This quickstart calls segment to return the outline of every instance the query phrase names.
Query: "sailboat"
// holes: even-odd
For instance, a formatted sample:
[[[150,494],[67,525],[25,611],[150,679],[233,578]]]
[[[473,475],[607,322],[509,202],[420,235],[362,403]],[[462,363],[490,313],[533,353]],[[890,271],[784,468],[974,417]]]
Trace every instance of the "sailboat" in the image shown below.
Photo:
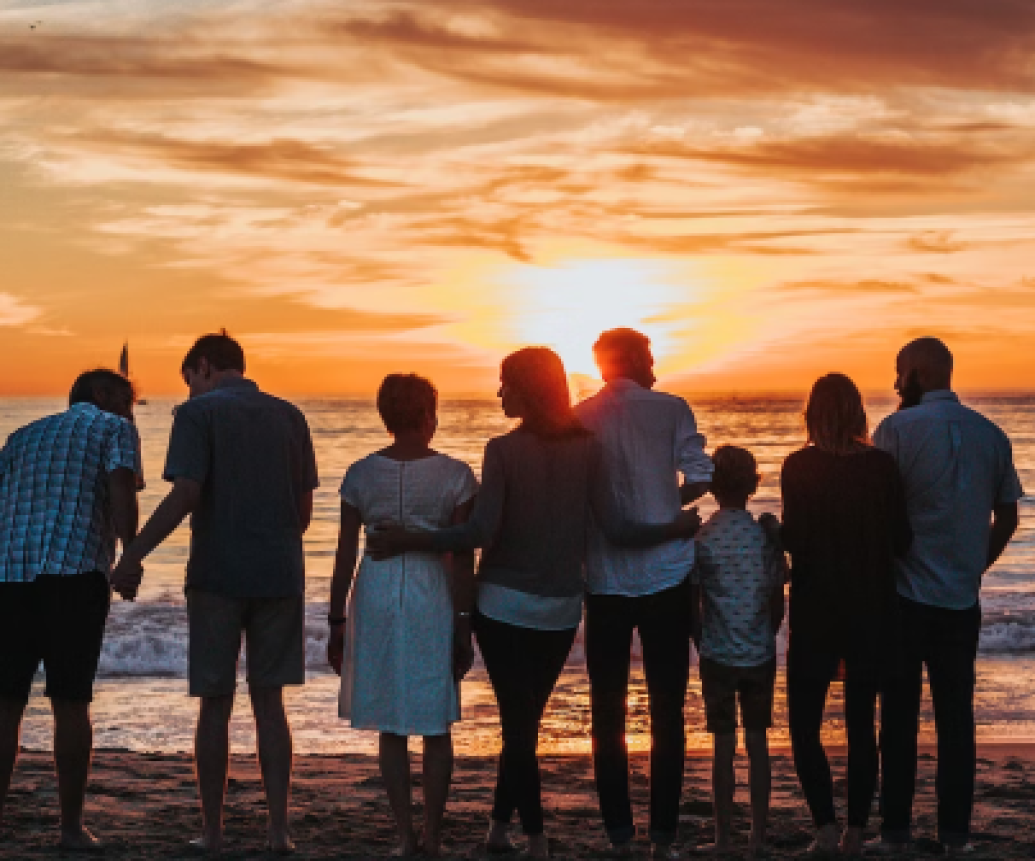
[[[121,375],[128,379],[130,375],[129,360],[128,341],[126,341],[121,351],[118,366],[118,370]],[[145,406],[148,402],[144,399],[140,399],[135,402],[139,406]]]

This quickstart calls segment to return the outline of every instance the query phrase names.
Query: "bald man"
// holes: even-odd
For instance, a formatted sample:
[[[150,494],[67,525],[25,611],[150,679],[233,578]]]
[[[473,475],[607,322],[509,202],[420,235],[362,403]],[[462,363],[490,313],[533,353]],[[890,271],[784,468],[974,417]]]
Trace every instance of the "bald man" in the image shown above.
[[[882,707],[882,837],[868,846],[872,852],[898,853],[910,842],[923,667],[927,668],[938,742],[938,837],[947,855],[968,852],[976,766],[974,709],[975,667],[981,619],[979,592],[984,573],[1001,555],[1019,524],[1019,500],[1024,496],[1013,462],[1010,442],[1000,428],[975,411],[961,404],[951,388],[953,356],[944,343],[934,338],[921,338],[910,343],[898,354],[896,388],[901,398],[900,409],[877,427],[873,442],[896,457],[903,479],[914,540],[909,553],[898,561],[897,587],[902,610],[904,658],[900,673],[886,683]]]

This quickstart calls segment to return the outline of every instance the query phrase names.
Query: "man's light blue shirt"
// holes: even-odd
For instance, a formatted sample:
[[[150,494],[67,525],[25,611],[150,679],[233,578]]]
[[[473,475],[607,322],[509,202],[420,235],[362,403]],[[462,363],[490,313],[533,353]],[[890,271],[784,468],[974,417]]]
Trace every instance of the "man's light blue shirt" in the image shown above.
[[[961,404],[953,391],[943,390],[926,393],[919,405],[892,414],[877,427],[873,443],[895,457],[902,475],[914,539],[908,554],[898,562],[898,591],[901,596],[920,603],[953,610],[968,609],[977,603],[988,554],[992,509],[1017,502],[1024,494],[1013,462],[1011,444],[1003,431],[981,414]]]
[[[628,522],[655,524],[670,522],[681,511],[679,473],[688,482],[709,482],[713,472],[712,462],[704,451],[705,439],[698,431],[693,414],[685,399],[647,389],[628,379],[610,381],[599,393],[576,406],[576,413],[585,426],[596,434],[603,447],[616,512]],[[660,592],[686,580],[694,561],[694,543],[691,539],[673,541],[648,549],[624,549],[610,544],[599,527],[593,523],[588,534],[586,570],[588,592],[595,594],[641,596]]]

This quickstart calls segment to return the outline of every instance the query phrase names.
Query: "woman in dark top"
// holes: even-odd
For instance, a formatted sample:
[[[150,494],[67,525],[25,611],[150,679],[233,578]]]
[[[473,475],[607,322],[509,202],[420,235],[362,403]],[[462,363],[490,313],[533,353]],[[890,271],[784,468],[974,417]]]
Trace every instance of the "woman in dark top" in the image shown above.
[[[394,527],[370,533],[367,546],[377,555],[407,551],[458,551],[484,547],[479,566],[474,632],[499,705],[503,746],[486,848],[494,852],[512,849],[507,830],[514,811],[518,812],[532,857],[548,857],[548,842],[544,833],[539,770],[536,755],[540,719],[571,648],[581,619],[584,589],[583,568],[588,523],[591,511],[610,539],[625,546],[649,546],[692,535],[701,523],[695,511],[684,512],[669,524],[621,524],[613,512],[599,442],[579,423],[572,408],[566,372],[558,355],[545,348],[526,348],[508,356],[502,364],[500,396],[506,416],[522,420],[514,431],[491,440],[486,446],[481,485],[470,519],[462,525],[421,534]]]
[[[782,469],[783,523],[781,538],[791,558],[788,665],[788,700],[790,731],[796,769],[818,832],[810,852],[821,855],[839,850],[830,767],[819,737],[829,685],[843,661],[845,675],[844,694],[848,753],[847,774],[848,822],[839,848],[847,854],[859,855],[879,771],[874,709],[882,674],[893,671],[898,639],[895,557],[907,551],[911,538],[902,487],[894,459],[870,444],[862,398],[855,384],[846,375],[828,374],[814,384],[805,412],[809,445],[789,456]]]

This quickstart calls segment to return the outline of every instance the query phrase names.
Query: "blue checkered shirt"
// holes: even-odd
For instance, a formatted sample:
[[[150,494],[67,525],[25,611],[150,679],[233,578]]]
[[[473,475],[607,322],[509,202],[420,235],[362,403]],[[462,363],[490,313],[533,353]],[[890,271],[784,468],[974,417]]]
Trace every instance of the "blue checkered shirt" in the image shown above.
[[[62,413],[38,420],[13,433],[0,453],[0,582],[30,582],[41,576],[68,576],[95,571],[110,572],[115,557],[116,537],[110,510],[107,475],[120,467],[140,471],[137,431],[130,421],[81,402]]]

